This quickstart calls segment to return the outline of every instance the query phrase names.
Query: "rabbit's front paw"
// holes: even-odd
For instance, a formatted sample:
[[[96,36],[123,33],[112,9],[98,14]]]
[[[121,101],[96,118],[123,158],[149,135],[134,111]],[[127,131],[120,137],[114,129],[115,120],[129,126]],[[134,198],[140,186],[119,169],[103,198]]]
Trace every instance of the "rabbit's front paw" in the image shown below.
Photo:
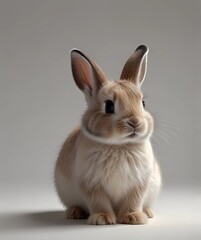
[[[96,225],[100,225],[115,224],[116,222],[116,218],[114,214],[110,213],[97,213],[93,214],[89,217],[88,222],[88,224]]]
[[[85,219],[89,216],[88,215],[81,207],[77,206],[73,206],[69,207],[66,211],[66,218],[69,219]]]
[[[134,224],[132,225],[146,224],[148,222],[148,218],[146,214],[142,212],[138,211],[134,212],[130,212],[124,215],[119,219],[119,223],[126,224]]]
[[[144,208],[143,211],[147,216],[149,218],[153,218],[154,216],[154,214],[151,208]]]

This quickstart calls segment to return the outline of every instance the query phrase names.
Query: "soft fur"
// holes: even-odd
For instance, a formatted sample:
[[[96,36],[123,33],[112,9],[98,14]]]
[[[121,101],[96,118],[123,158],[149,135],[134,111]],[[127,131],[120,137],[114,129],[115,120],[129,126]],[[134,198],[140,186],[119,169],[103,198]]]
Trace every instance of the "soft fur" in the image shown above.
[[[116,81],[109,81],[104,73],[96,63],[91,60],[78,50],[72,50],[71,54],[72,70],[75,82],[79,88],[83,91],[88,107],[82,118],[81,126],[74,129],[67,139],[64,143],[58,158],[55,169],[55,183],[58,194],[64,205],[68,208],[67,213],[67,218],[88,218],[88,224],[113,224],[117,223],[132,224],[144,224],[148,222],[148,218],[153,217],[152,207],[160,188],[161,182],[160,169],[154,157],[150,140],[154,127],[154,122],[150,113],[144,109],[142,104],[143,96],[140,89],[146,73],[148,49],[145,45],[140,45],[127,61],[123,69],[120,80]],[[113,100],[115,107],[115,113],[105,113],[105,100]]]

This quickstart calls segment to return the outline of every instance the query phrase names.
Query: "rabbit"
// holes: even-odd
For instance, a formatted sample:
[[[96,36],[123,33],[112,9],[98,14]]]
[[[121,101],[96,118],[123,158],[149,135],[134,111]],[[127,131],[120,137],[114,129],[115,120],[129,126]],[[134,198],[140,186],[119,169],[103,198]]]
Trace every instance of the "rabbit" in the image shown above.
[[[87,109],[82,117],[81,124],[72,131],[63,145],[58,157],[55,168],[55,184],[57,193],[61,201],[67,209],[66,214],[67,219],[88,219],[87,224],[97,225],[114,224],[118,223],[125,224],[144,224],[148,223],[148,219],[153,217],[152,207],[159,192],[161,184],[161,174],[159,166],[154,156],[150,140],[152,134],[154,129],[154,121],[152,116],[145,108],[145,104],[141,90],[141,86],[144,80],[147,69],[147,59],[149,48],[144,45],[140,45],[125,63],[119,80],[115,81],[110,81],[98,65],[78,49],[71,50],[71,64],[73,77],[75,82],[78,87],[84,94],[87,105]]]

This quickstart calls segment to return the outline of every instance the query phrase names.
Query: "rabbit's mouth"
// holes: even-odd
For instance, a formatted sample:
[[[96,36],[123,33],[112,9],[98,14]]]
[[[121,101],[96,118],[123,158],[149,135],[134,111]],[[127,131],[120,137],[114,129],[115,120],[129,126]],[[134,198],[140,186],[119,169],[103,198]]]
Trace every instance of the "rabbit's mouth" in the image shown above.
[[[129,138],[133,138],[138,135],[134,132],[128,135]]]

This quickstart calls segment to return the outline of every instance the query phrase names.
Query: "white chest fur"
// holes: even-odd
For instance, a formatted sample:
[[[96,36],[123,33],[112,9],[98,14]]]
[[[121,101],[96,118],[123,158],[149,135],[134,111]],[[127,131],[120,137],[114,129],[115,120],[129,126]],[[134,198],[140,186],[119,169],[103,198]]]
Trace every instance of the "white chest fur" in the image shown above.
[[[150,174],[153,164],[153,155],[151,146],[149,142],[139,146],[129,146],[122,147],[97,145],[99,146],[92,146],[89,148],[84,148],[79,150],[76,159],[75,166],[75,170],[77,178],[85,182],[85,185],[89,187],[89,189],[94,187],[100,185],[114,201],[117,201],[131,189],[140,185],[149,178]]]

